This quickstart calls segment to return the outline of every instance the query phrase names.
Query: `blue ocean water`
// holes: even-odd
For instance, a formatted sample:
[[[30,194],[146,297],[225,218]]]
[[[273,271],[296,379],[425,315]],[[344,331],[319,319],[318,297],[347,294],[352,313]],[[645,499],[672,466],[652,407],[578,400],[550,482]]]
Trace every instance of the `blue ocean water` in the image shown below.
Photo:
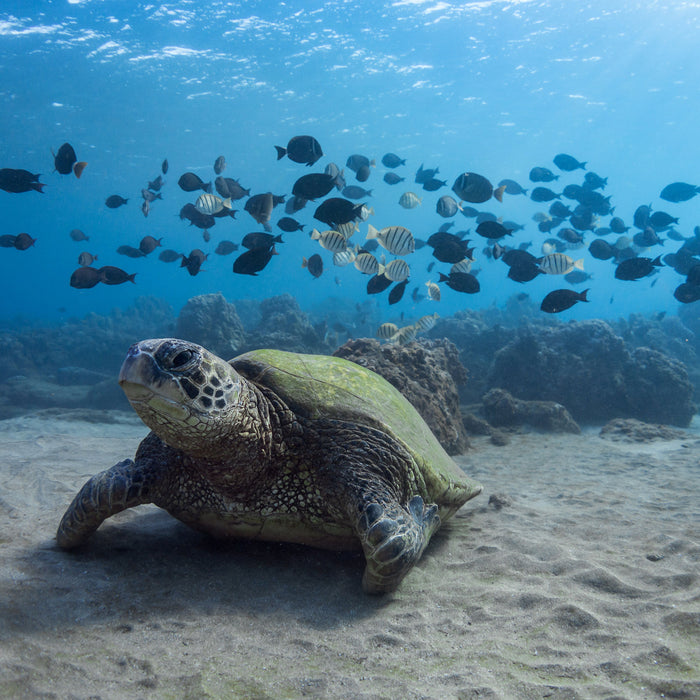
[[[676,205],[659,199],[661,188],[676,180],[699,184],[700,142],[695,138],[700,102],[697,86],[699,2],[583,2],[399,0],[395,2],[209,2],[131,3],[90,0],[9,2],[0,9],[0,166],[40,172],[46,193],[0,193],[3,235],[27,232],[38,241],[28,251],[0,248],[0,318],[44,322],[132,305],[139,295],[158,295],[178,309],[190,296],[219,290],[230,300],[292,293],[305,310],[349,301],[375,304],[386,321],[403,312],[409,320],[436,311],[443,317],[464,308],[484,309],[525,291],[537,304],[548,291],[568,286],[559,276],[543,275],[525,285],[507,279],[504,263],[487,259],[473,221],[456,214],[452,231],[471,229],[481,291],[473,296],[442,287],[442,301],[414,301],[410,292],[450,268],[441,262],[429,273],[430,247],[408,256],[412,276],[403,300],[390,308],[385,294],[367,297],[366,278],[352,266],[341,268],[306,234],[315,224],[312,202],[296,216],[306,230],[285,235],[278,254],[257,277],[232,274],[233,255],[222,257],[212,253],[222,238],[238,242],[247,232],[261,230],[238,201],[236,220],[219,219],[208,242],[177,213],[199,194],[182,192],[176,181],[186,170],[212,181],[215,157],[226,156],[225,176],[236,178],[254,194],[268,191],[288,196],[297,177],[358,153],[377,160],[367,183],[374,227],[402,225],[424,240],[446,221],[436,214],[435,205],[461,172],[477,172],[495,182],[509,177],[532,189],[527,176],[533,166],[547,166],[561,176],[551,187],[581,182],[585,171],[561,172],[551,162],[556,153],[570,153],[607,180],[615,214],[631,225],[635,208],[645,203],[679,217],[678,232],[687,238],[700,221],[700,197]],[[584,258],[590,304],[580,303],[559,315],[560,319],[615,318],[634,312],[676,311],[673,289],[684,279],[669,267],[636,282],[615,281],[613,264],[596,260],[583,248],[569,254]],[[506,242],[511,246],[530,241],[536,255],[545,237],[531,217],[549,207],[519,195],[474,206],[526,227]],[[136,245],[147,234],[163,239],[163,246],[185,253],[197,247],[210,254],[198,276],[151,256],[135,260],[116,254],[118,245]],[[135,283],[75,290],[68,283],[83,250],[98,255],[99,265],[115,265],[136,274]],[[299,134],[314,135],[325,153],[312,169],[276,156],[274,147]],[[81,178],[53,172],[53,151],[66,141],[88,165]],[[158,175],[163,158],[170,162],[161,200],[153,202],[148,218],[141,213],[141,189]],[[412,180],[419,165],[438,168],[448,187],[425,193]],[[407,163],[396,171],[407,180],[393,187],[383,182],[382,154],[397,152]],[[325,272],[316,280],[301,265],[302,257],[318,252],[324,258]],[[409,189],[423,198],[421,206],[409,211],[398,206],[399,196]],[[675,251],[681,242],[670,240],[639,254],[653,257]],[[103,202],[112,193],[129,198],[128,205],[112,211]],[[90,238],[77,244],[68,235],[76,227]],[[352,240],[363,244],[365,223]],[[285,214],[279,206],[273,214],[273,223]],[[346,167],[347,184],[358,184]],[[597,236],[587,231],[586,245]]]

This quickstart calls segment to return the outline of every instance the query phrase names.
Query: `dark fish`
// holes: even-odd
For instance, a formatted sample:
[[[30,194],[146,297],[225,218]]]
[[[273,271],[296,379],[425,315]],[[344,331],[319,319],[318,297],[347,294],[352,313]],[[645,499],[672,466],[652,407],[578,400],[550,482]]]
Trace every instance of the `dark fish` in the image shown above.
[[[447,181],[435,178],[431,178],[422,184],[422,188],[426,191],[436,191],[443,187],[447,185]]]
[[[659,244],[663,245],[663,241],[659,237],[655,229],[651,226],[647,226],[644,231],[638,233],[633,236],[633,241],[636,246],[646,248]]]
[[[532,264],[536,264],[537,258],[526,250],[518,249],[509,249],[502,253],[500,257],[502,261],[510,267],[519,265]]]
[[[438,232],[431,235],[426,243],[433,248],[433,256],[438,260],[442,262],[454,264],[470,256],[470,250],[468,246],[469,241],[461,239],[456,235],[446,232]]]
[[[429,169],[424,169],[422,164],[421,164],[415,175],[415,182],[422,185],[429,180],[435,177],[439,171],[439,168]]]
[[[88,289],[97,285],[102,279],[102,275],[97,269],[87,266],[89,267],[80,267],[72,273],[70,280],[70,286],[77,289]]]
[[[700,286],[700,262],[695,262],[690,268],[687,273],[686,280],[687,283],[696,286]]]
[[[496,221],[481,221],[476,228],[476,233],[488,239],[498,239],[508,235],[512,235],[512,231]]]
[[[43,188],[46,184],[38,182],[40,174],[34,174],[29,171],[22,169],[2,168],[0,171],[0,189],[10,193],[20,193],[33,190],[43,193]]]
[[[473,173],[465,172],[458,176],[453,185],[452,190],[460,199],[472,203],[483,203],[492,197],[493,191],[492,185],[488,179],[480,175]]]
[[[200,177],[194,173],[190,172],[186,172],[178,179],[178,184],[183,191],[190,192],[201,190],[207,193],[211,193],[211,182],[205,184]]]
[[[234,201],[241,199],[250,195],[250,189],[245,188],[235,179],[218,176],[215,181],[215,187],[218,193],[224,198],[229,198]]]
[[[83,267],[90,266],[94,261],[98,259],[98,255],[93,255],[88,252],[80,252],[78,259],[78,264]]]
[[[157,239],[150,235],[145,235],[141,240],[139,244],[139,250],[145,255],[150,253],[157,248],[161,246],[162,237]]]
[[[649,224],[649,219],[651,215],[652,210],[650,205],[639,205],[635,211],[633,217],[633,225],[643,231]]]
[[[31,237],[28,233],[21,233],[16,236],[14,243],[14,247],[18,250],[26,250],[34,245],[36,239]]]
[[[191,225],[194,225],[198,228],[206,230],[213,227],[216,223],[216,219],[211,215],[205,214],[199,211],[193,203],[188,203],[182,207],[179,214],[181,220],[187,219]]]
[[[313,201],[318,198],[325,197],[334,187],[337,180],[333,177],[324,173],[310,173],[299,178],[294,184],[292,190],[292,195]]]
[[[678,301],[685,304],[692,303],[700,300],[700,286],[696,285],[692,285],[686,282],[684,282],[675,289],[673,296]]]
[[[583,243],[584,239],[583,235],[577,231],[571,228],[567,227],[559,230],[556,235],[563,240],[570,244],[574,245],[578,245]]]
[[[288,214],[293,214],[302,209],[306,206],[307,200],[302,197],[293,196],[285,203],[285,212]]]
[[[281,235],[275,236],[273,234],[261,232],[253,232],[245,235],[240,244],[245,248],[249,250],[257,248],[264,248],[269,249],[276,243],[283,243],[282,237]]]
[[[529,179],[533,182],[552,182],[558,179],[560,177],[552,172],[552,171],[547,168],[543,167],[533,167],[529,173]]]
[[[662,231],[674,224],[678,224],[678,218],[674,217],[667,213],[662,211],[655,211],[649,216],[648,223],[657,231]]]
[[[659,255],[654,259],[643,257],[636,257],[625,260],[616,266],[615,275],[616,279],[632,281],[648,276],[654,269],[654,267],[659,267],[664,266]]]
[[[224,155],[220,155],[215,160],[213,168],[216,175],[220,175],[226,167],[226,163]]]
[[[162,194],[158,192],[154,192],[149,189],[142,189],[141,192],[143,200],[150,203],[158,199],[162,199]]]
[[[481,213],[477,209],[473,207],[462,205],[462,214],[467,218],[475,218],[479,217]],[[479,222],[484,219],[479,219],[478,223]]]
[[[388,300],[389,305],[397,304],[402,298],[404,294],[406,287],[408,283],[408,279],[399,282],[389,291]]]
[[[578,169],[585,169],[587,162],[580,162],[572,156],[563,153],[555,156],[553,160],[554,164],[561,170],[569,172]]]
[[[77,242],[85,240],[89,240],[89,237],[84,234],[81,230],[77,229],[72,229],[69,234],[72,240]]]
[[[380,273],[381,274],[376,274],[368,280],[366,291],[370,295],[380,293],[389,287],[392,283],[392,281],[384,275]]]
[[[606,176],[605,178],[601,177],[594,172],[590,171],[585,174],[584,180],[584,184],[586,188],[591,189],[604,189],[607,184],[608,179]]]
[[[549,210],[549,214],[554,217],[565,219],[569,217],[572,213],[571,209],[562,202],[556,199],[550,206]]]
[[[163,179],[161,175],[159,175],[155,180],[148,183],[148,189],[157,192],[162,188],[163,184]]]
[[[137,258],[144,257],[145,254],[138,248],[128,245],[122,245],[117,248],[116,252],[121,255],[124,255],[131,258]]]
[[[568,309],[575,305],[578,301],[588,302],[587,295],[589,289],[578,292],[574,290],[566,289],[560,289],[551,292],[545,296],[541,304],[540,309],[546,313],[558,313]]]
[[[69,174],[72,172],[73,166],[77,161],[77,156],[72,146],[65,142],[58,150],[58,151],[54,156],[55,169],[61,174]]]
[[[406,178],[398,176],[396,173],[390,172],[384,175],[383,179],[386,183],[390,185],[394,185],[404,181]]]
[[[510,266],[509,271],[507,276],[514,281],[521,283],[524,283],[530,281],[541,274],[545,274],[544,272],[536,263],[528,261],[522,261]]]
[[[619,217],[613,217],[609,223],[609,227],[612,232],[619,234],[625,233],[630,227],[625,225],[623,220]]]
[[[567,283],[575,285],[580,284],[592,278],[592,275],[581,270],[573,270],[565,275],[564,274],[564,279]]]
[[[287,155],[293,162],[304,164],[308,166],[312,165],[323,156],[323,152],[319,143],[314,137],[306,135],[300,135],[292,138],[288,143],[286,149],[275,145],[277,152],[277,161]]]
[[[700,187],[695,186],[684,182],[674,182],[663,188],[660,194],[660,198],[670,202],[677,203],[687,201],[693,198],[700,191]]]
[[[555,193],[548,188],[544,187],[535,187],[532,191],[530,197],[532,201],[539,202],[546,202],[560,197],[561,195]]]
[[[128,281],[135,283],[135,274],[137,273],[130,274],[120,268],[113,266],[103,266],[96,271],[100,274],[100,281],[107,285],[117,285],[122,284]]]
[[[439,273],[439,282],[446,282],[447,286],[456,291],[469,294],[473,294],[480,291],[480,285],[476,277],[472,273],[456,272],[452,272],[448,275],[444,275],[443,273]]]
[[[264,269],[276,252],[273,246],[272,248],[254,248],[245,252],[236,258],[233,265],[233,272],[239,274],[245,274],[257,277],[257,273]]]
[[[505,187],[505,193],[512,195],[516,195],[520,194],[527,195],[528,190],[524,188],[518,183],[511,179],[503,179],[498,183],[498,187]]]
[[[180,267],[185,267],[191,276],[196,276],[201,270],[201,266],[208,256],[201,249],[193,249],[188,256],[182,255],[182,258]]]
[[[182,254],[178,253],[178,252],[171,249],[164,249],[159,255],[159,260],[167,263],[174,262],[182,257]]]
[[[231,241],[227,240],[221,240],[217,246],[214,252],[219,255],[228,255],[235,251],[239,249],[239,245]]]
[[[397,155],[393,153],[387,153],[382,157],[381,162],[385,167],[391,168],[395,168],[405,164],[405,159],[402,159]]]
[[[128,202],[128,198],[124,198],[119,195],[114,194],[110,196],[105,200],[105,204],[108,208],[113,209],[119,208],[119,207],[124,205]]]
[[[360,217],[363,205],[354,203],[348,200],[341,198],[329,198],[322,203],[314,212],[314,218],[333,227],[348,223],[354,221]]]
[[[370,165],[362,165],[357,169],[356,174],[356,180],[359,182],[363,182],[367,181],[371,173]]]
[[[167,158],[163,160],[161,167],[162,174],[167,174],[169,166]]]
[[[302,263],[302,267],[307,268],[312,276],[316,278],[320,277],[323,271],[323,261],[319,253],[311,255],[308,259],[303,256]]]
[[[277,226],[282,230],[286,232],[294,232],[298,230],[301,231],[305,226],[294,219],[290,217],[283,217],[277,222]]]
[[[356,200],[372,196],[372,190],[367,190],[361,187],[353,185],[351,185],[343,188],[341,192],[342,196],[347,198]]]
[[[257,223],[261,224],[267,231],[271,230],[269,223],[272,211],[275,206],[284,202],[284,196],[278,196],[274,195],[270,192],[254,195],[248,199],[244,207],[245,211],[249,213]]]
[[[354,172],[357,173],[358,170],[364,166],[369,167],[374,163],[370,159],[363,155],[359,154],[353,154],[348,157],[346,161],[346,166]]]
[[[572,200],[579,201],[585,196],[586,190],[582,186],[575,184],[570,184],[565,186],[562,192],[562,196],[568,199]]]

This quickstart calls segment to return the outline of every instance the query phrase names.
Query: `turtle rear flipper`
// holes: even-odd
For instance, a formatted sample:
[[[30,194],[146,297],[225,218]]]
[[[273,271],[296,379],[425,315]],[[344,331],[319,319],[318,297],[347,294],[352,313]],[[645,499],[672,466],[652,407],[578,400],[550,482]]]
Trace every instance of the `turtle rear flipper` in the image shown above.
[[[153,502],[150,493],[150,480],[146,478],[146,472],[138,467],[132,459],[125,459],[109,469],[98,474],[85,483],[74,499],[61,520],[56,534],[57,544],[64,549],[74,548],[84,543],[102,523],[106,519],[121,511],[135,506]]]
[[[406,507],[397,502],[383,503],[369,503],[360,517],[357,528],[366,558],[366,567],[363,577],[363,587],[366,593],[379,594],[395,590],[403,578],[420,558],[432,535],[440,527],[440,519],[437,506],[433,504],[426,506],[421,496],[415,495]]]

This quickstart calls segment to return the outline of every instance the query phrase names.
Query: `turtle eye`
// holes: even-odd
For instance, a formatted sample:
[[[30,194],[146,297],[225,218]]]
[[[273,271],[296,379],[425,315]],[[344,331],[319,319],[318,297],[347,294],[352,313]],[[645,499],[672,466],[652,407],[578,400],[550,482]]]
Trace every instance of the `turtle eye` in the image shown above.
[[[187,349],[183,349],[173,356],[170,363],[172,369],[180,369],[190,362],[194,356],[193,351]]]

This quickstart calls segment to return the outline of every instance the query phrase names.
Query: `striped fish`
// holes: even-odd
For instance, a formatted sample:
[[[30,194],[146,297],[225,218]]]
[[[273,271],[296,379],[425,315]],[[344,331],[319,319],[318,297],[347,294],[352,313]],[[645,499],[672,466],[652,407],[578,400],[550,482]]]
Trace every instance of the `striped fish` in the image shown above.
[[[337,252],[333,254],[333,264],[337,266],[345,266],[355,261],[357,255],[356,250],[350,248],[346,248],[345,250]]]
[[[466,258],[461,261],[456,263],[451,266],[450,273],[460,272],[461,273],[470,273],[473,260]]]
[[[575,261],[570,257],[562,253],[552,253],[536,260],[538,265],[542,271],[548,274],[558,274],[560,275],[567,274],[574,269],[584,270],[584,260],[582,259]]]
[[[395,259],[386,265],[383,272],[384,276],[393,281],[401,282],[407,279],[410,274],[410,268],[404,259]]]
[[[346,223],[337,226],[336,230],[340,233],[348,240],[359,228],[359,226],[355,221]]]
[[[425,283],[428,289],[428,298],[433,301],[440,301],[441,297],[441,293],[440,289],[437,284],[431,281]]]
[[[399,201],[399,205],[406,209],[412,209],[420,205],[422,200],[413,192],[407,191],[401,195]]]
[[[397,333],[399,329],[397,325],[393,323],[388,322],[380,325],[377,330],[376,336],[381,339],[388,340]]]
[[[211,215],[218,213],[224,208],[231,209],[232,206],[230,197],[225,199],[223,199],[215,195],[207,193],[203,193],[197,200],[194,207],[200,212],[204,214]]]
[[[317,229],[313,229],[311,233],[311,238],[314,240],[318,240],[320,245],[325,249],[335,253],[343,251],[347,249],[347,239],[342,234],[335,230],[328,230],[320,233]]]
[[[417,332],[415,325],[411,325],[400,328],[389,340],[393,343],[406,344],[413,341],[416,338]]]
[[[358,254],[354,262],[355,267],[364,274],[374,275],[377,274],[380,266],[379,262],[375,256],[370,253],[364,252]]]
[[[423,316],[414,324],[418,332],[426,332],[430,330],[434,327],[436,322],[439,317],[439,313],[435,313]]]
[[[407,229],[401,226],[396,226],[386,227],[380,230],[369,224],[366,239],[377,239],[380,244],[387,250],[394,255],[404,255],[415,252],[415,240],[411,232]]]

